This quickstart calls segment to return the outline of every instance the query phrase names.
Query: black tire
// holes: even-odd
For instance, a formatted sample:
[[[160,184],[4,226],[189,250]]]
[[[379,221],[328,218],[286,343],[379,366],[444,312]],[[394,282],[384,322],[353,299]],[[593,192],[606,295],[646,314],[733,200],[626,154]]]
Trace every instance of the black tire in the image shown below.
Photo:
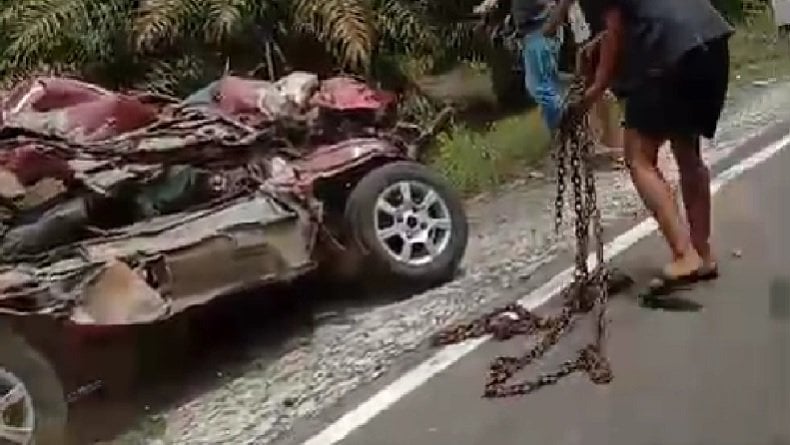
[[[59,378],[49,362],[34,349],[23,338],[13,333],[8,327],[0,327],[0,368],[13,375],[23,383],[30,396],[35,414],[35,427],[32,444],[39,445],[58,445],[66,443],[67,407],[62,386]]]
[[[393,279],[406,280],[412,283],[432,285],[451,280],[454,276],[465,253],[468,240],[468,223],[461,198],[451,185],[438,174],[421,164],[411,161],[399,161],[382,166],[367,173],[356,185],[346,203],[345,217],[349,233],[358,244],[365,256],[365,272],[372,272]],[[409,181],[432,189],[445,204],[451,221],[448,240],[445,248],[430,262],[417,266],[400,261],[393,257],[378,238],[375,225],[375,208],[378,197],[389,187],[403,181]]]

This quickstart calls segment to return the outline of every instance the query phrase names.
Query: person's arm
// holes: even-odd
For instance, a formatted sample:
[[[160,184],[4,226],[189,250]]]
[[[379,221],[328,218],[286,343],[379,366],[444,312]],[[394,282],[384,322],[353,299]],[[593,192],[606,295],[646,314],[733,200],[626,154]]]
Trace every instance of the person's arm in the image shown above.
[[[598,54],[601,40],[607,31],[603,31],[596,35],[589,41],[581,46],[576,55],[576,73],[584,76],[587,82],[591,84],[595,76],[595,72],[597,68]]]
[[[604,14],[605,30],[601,37],[598,52],[598,59],[593,80],[587,91],[586,96],[591,100],[597,100],[606,90],[612,83],[616,70],[621,51],[623,31],[622,13],[618,7],[614,6],[608,9]]]
[[[554,36],[567,18],[569,9],[574,0],[559,0],[553,9],[549,17],[543,27],[543,33],[548,36]]]

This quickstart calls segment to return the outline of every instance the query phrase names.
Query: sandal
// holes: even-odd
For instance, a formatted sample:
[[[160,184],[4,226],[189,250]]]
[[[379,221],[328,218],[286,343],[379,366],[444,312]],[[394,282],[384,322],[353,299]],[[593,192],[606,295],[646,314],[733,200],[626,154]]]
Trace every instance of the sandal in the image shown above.
[[[654,297],[667,295],[677,290],[688,288],[689,285],[702,281],[709,281],[718,278],[718,268],[715,263],[709,266],[703,266],[689,274],[675,277],[659,276],[651,280],[647,290],[643,293],[642,297]]]
[[[698,281],[710,281],[719,278],[718,265],[715,261],[707,265],[703,265],[696,273],[698,277]]]

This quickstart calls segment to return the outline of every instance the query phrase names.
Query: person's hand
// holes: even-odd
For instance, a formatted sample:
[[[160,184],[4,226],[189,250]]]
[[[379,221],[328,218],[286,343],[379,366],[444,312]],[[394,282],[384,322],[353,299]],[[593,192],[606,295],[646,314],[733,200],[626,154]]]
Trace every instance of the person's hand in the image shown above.
[[[580,56],[585,63],[589,63],[594,59],[600,44],[600,39],[595,39],[583,45],[579,51]]]
[[[588,42],[581,46],[577,53],[577,66],[585,70],[595,63],[602,39],[603,32]]]
[[[599,34],[596,38],[581,46],[577,52],[576,56],[575,73],[584,77],[587,84],[594,83],[594,81],[600,55],[601,37]]]
[[[593,85],[588,88],[585,91],[581,101],[578,105],[580,111],[585,112],[589,110],[592,106],[602,98],[605,92],[605,88],[595,85]]]

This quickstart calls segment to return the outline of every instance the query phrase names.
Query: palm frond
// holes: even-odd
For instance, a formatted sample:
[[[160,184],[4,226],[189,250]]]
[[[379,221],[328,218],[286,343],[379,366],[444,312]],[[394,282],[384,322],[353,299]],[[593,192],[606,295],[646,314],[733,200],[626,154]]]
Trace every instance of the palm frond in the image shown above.
[[[324,42],[328,49],[338,60],[342,65],[350,69],[366,71],[370,68],[371,59],[376,40],[374,13],[368,0],[295,0],[293,4],[294,16],[294,22],[299,29],[315,35]]]
[[[79,77],[79,69],[75,64],[59,63],[37,63],[10,72],[0,78],[0,91],[5,90],[10,90],[16,84],[24,80],[32,77],[47,76],[56,76]]]
[[[251,18],[255,12],[257,2],[250,0],[207,0],[207,19],[205,27],[206,37],[211,43],[220,43],[224,41],[229,37],[240,32],[243,27],[243,22],[247,19]]]
[[[134,20],[133,28],[135,49],[139,51],[150,51],[162,44],[171,44],[181,37],[187,34],[191,21],[200,19],[203,14],[204,8],[199,0],[141,0],[138,16]]]
[[[131,32],[131,19],[133,15],[133,11],[129,2],[125,0],[99,0],[91,3],[86,11],[86,20],[76,23],[64,31],[62,47],[71,55],[68,59],[79,63],[94,64],[109,63],[129,54],[127,42]]]
[[[16,2],[5,2],[0,4],[0,29],[7,30],[12,29],[13,24],[17,21],[21,11],[25,9],[26,2],[22,1]],[[4,34],[3,38],[8,38]]]
[[[206,78],[213,78],[216,73],[211,72],[210,68],[203,59],[191,54],[186,54],[173,60],[157,60],[152,62],[142,81],[137,83],[135,87],[143,90],[175,96],[180,96],[191,91],[195,88],[204,85]]]
[[[1,21],[7,35],[8,45],[3,52],[3,56],[11,59],[13,64],[20,66],[27,66],[45,59],[64,59],[69,57],[60,57],[54,52],[62,45],[64,36],[68,34],[70,29],[80,26],[89,20],[85,0],[29,0],[12,6],[4,12]]]
[[[288,66],[287,61],[274,60],[281,45],[294,60],[304,55],[301,47],[289,48],[289,43],[304,41],[315,42],[322,61],[316,69],[326,73],[336,67],[365,73],[387,83],[400,84],[425,71],[440,69],[442,64],[484,58],[485,48],[472,32],[472,26],[462,18],[480,0],[67,0],[0,0],[0,77],[23,75],[40,66],[51,72],[62,69],[108,85],[143,85],[162,92],[175,93],[196,78],[204,78],[221,72],[221,65],[228,59],[235,71],[267,66],[273,73],[277,65]],[[308,70],[313,59],[309,57],[297,63]]]
[[[429,21],[424,9],[413,3],[400,0],[381,0],[376,8],[377,28],[383,43],[391,48],[397,48],[404,52],[411,53],[431,53],[439,47],[439,38],[434,29],[434,24]]]

